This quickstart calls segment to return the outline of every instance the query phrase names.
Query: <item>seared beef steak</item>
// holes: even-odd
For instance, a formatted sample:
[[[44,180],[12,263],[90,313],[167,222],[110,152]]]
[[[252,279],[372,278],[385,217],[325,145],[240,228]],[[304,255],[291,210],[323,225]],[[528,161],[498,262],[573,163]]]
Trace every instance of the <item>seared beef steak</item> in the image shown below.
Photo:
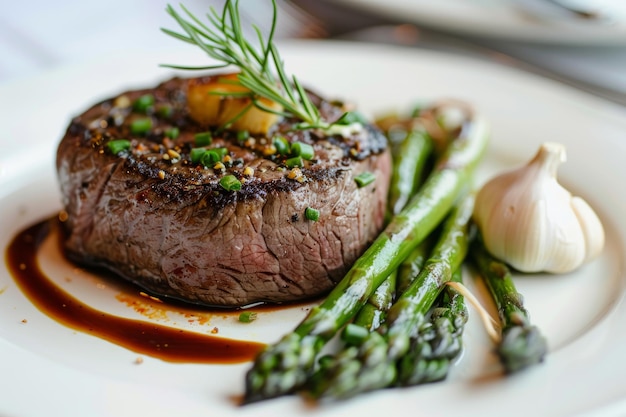
[[[390,159],[385,137],[375,128],[368,126],[345,137],[340,135],[327,136],[320,130],[293,130],[295,120],[282,120],[264,137],[212,129],[212,143],[196,144],[208,129],[189,118],[186,95],[190,79],[175,78],[149,90],[131,91],[96,105],[73,120],[58,148],[57,166],[64,206],[68,216],[65,225],[67,254],[79,263],[106,267],[154,294],[202,304],[233,307],[258,302],[284,302],[304,299],[325,293],[345,274],[350,266],[380,232],[383,223],[390,168]],[[300,142],[314,146],[314,157],[299,168],[292,168],[271,142],[280,135],[290,143]],[[337,104],[312,96],[324,119],[334,121],[345,111]],[[191,152],[200,146],[218,151],[219,161],[193,162]],[[219,182],[229,174],[241,181],[240,190],[226,190]],[[375,173],[375,181],[364,187],[357,186],[354,177],[365,172]],[[319,210],[319,218],[316,222],[304,216],[307,206]],[[120,139],[130,140],[130,147],[116,149],[111,142]]]

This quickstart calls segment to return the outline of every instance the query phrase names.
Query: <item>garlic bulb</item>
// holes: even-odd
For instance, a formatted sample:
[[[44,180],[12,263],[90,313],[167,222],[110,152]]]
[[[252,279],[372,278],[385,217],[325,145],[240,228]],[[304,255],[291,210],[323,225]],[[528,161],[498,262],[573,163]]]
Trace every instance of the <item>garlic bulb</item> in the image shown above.
[[[573,196],[557,182],[557,167],[566,160],[565,147],[561,144],[549,142],[542,145],[534,158],[525,166],[495,177],[486,183],[477,194],[474,212],[474,219],[482,235],[486,248],[496,257],[523,272],[538,272],[563,273],[571,271],[597,256],[603,248],[605,238],[603,226],[594,211],[582,198]]]

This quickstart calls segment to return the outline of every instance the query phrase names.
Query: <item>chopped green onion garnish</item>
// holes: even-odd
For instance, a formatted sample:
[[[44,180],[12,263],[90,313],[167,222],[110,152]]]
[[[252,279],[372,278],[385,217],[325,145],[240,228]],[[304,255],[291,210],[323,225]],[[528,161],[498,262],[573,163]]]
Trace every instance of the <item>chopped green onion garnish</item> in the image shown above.
[[[155,102],[154,96],[151,94],[145,94],[136,99],[134,103],[133,104],[133,109],[138,112],[145,113],[147,112],[149,108],[153,106]]]
[[[276,136],[273,140],[273,144],[280,155],[287,155],[291,152],[290,147],[290,145],[286,138],[282,136]]]
[[[218,154],[221,160],[225,155],[229,154],[228,153],[228,149],[224,147],[219,147],[221,148],[217,148],[211,149],[211,150]]]
[[[249,132],[246,130],[242,130],[244,131],[238,131],[237,134],[237,140],[241,142],[242,142],[248,139],[249,137]]]
[[[198,146],[206,146],[211,144],[212,142],[212,136],[211,132],[206,131],[208,132],[203,132],[195,134],[194,137],[195,145]]]
[[[369,172],[364,172],[355,177],[355,183],[356,181],[358,187],[360,188],[368,185],[374,181],[375,180],[375,176],[373,173]]]
[[[361,113],[352,111],[353,112],[347,112],[342,115],[334,124],[341,125],[349,125],[355,123],[367,124],[367,120]]]
[[[190,158],[193,163],[201,163],[205,166],[211,166],[218,162],[222,160],[225,155],[228,154],[228,149],[223,147],[219,148],[210,149],[202,148],[195,148],[191,149],[190,154]]]
[[[221,158],[219,154],[213,150],[206,150],[202,156],[201,157],[201,162],[204,166],[208,167],[212,166],[217,162],[221,160]]]
[[[146,134],[152,127],[152,122],[151,118],[144,118],[136,119],[131,122],[130,129],[133,134],[142,135]]]
[[[309,207],[308,206],[305,210],[305,215],[306,219],[313,221],[318,221],[319,219],[319,211],[316,209]]]
[[[160,105],[157,109],[157,114],[161,117],[167,119],[171,118],[173,114],[173,108],[172,106],[167,104],[162,104],[164,105]]]
[[[171,139],[175,139],[179,136],[180,132],[179,128],[177,127],[171,127],[165,131],[165,135]]]
[[[299,167],[303,167],[303,161],[302,157],[298,156],[294,157],[293,157],[286,160],[285,163],[289,168]]]
[[[296,142],[291,145],[292,154],[295,156],[299,156],[304,159],[309,160],[313,158],[314,154],[314,150],[312,146],[308,144],[300,142]]]
[[[202,148],[192,148],[190,152],[190,157],[192,162],[195,163],[199,163],[206,152],[206,149]]]
[[[241,189],[241,182],[233,175],[227,175],[220,179],[220,184],[225,190],[230,191],[236,191]]]
[[[249,311],[245,311],[247,312],[242,312],[239,316],[239,321],[243,323],[249,323],[257,319],[257,313]]]
[[[112,154],[116,155],[123,151],[130,149],[130,141],[125,139],[119,139],[117,140],[112,140],[107,143],[107,146],[109,150]]]

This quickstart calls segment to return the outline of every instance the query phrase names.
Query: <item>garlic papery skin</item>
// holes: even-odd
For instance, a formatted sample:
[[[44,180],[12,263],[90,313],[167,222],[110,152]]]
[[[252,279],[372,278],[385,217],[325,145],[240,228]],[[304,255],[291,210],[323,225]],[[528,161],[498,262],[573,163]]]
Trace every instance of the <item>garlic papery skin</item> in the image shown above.
[[[541,145],[535,157],[524,166],[492,178],[477,193],[473,217],[480,231],[486,247],[493,255],[519,271],[530,272],[566,273],[574,270],[597,256],[604,247],[605,235],[602,223],[592,208],[582,198],[574,196],[557,182],[557,172],[559,165],[566,160],[565,146],[557,143],[548,142]]]

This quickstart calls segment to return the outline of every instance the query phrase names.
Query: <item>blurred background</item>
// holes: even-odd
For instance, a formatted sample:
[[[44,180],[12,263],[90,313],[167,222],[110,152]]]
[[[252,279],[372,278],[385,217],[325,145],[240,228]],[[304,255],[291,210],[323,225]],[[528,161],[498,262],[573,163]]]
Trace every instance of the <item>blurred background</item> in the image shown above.
[[[468,55],[520,68],[564,83],[619,104],[626,105],[626,1],[622,0],[283,0],[277,0],[280,11],[277,36],[281,38],[318,38],[395,44],[413,48],[433,49]],[[116,54],[176,48],[179,42],[161,33],[159,27],[177,27],[165,11],[167,0],[110,0],[106,2],[25,0],[6,3],[0,16],[0,84],[7,83],[61,66],[90,60],[105,59]],[[258,23],[265,31],[271,12],[271,2],[267,0],[240,0],[244,20]],[[184,4],[194,12],[203,13],[211,5],[220,10],[223,0],[184,0]]]

